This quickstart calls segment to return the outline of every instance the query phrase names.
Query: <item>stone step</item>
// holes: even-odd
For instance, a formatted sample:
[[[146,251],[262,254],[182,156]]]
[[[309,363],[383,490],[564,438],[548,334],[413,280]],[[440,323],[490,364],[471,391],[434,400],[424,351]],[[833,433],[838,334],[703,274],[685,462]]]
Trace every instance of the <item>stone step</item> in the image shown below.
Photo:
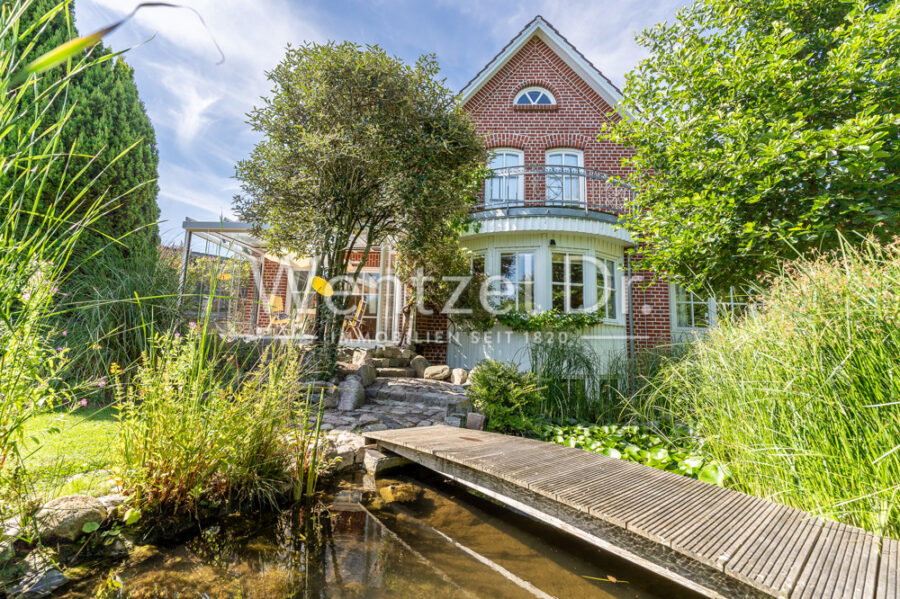
[[[406,379],[390,378],[378,380],[367,388],[366,392],[368,400],[379,404],[388,403],[418,404],[445,409],[448,414],[465,414],[469,408],[469,402],[464,388],[447,383],[443,383],[418,379]]]
[[[386,368],[376,368],[378,378],[398,378],[402,377],[415,378],[415,370],[411,368],[395,367],[390,367]]]
[[[371,358],[371,364],[377,368],[404,368],[409,367],[410,360],[402,358],[388,358]]]

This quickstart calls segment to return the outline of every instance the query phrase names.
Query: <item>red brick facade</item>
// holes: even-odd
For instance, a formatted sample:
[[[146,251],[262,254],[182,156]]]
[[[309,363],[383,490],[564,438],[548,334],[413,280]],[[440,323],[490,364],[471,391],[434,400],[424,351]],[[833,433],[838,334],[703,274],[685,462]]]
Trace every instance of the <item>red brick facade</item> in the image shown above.
[[[480,133],[484,134],[488,148],[512,148],[524,150],[524,164],[545,164],[545,151],[562,148],[583,150],[585,168],[601,170],[613,175],[623,175],[622,159],[630,153],[626,148],[598,138],[602,124],[616,118],[610,105],[580,77],[541,39],[533,36],[464,106]],[[557,101],[556,106],[535,111],[536,106],[514,107],[513,100],[519,90],[534,85],[545,87],[553,93]],[[588,180],[586,197],[596,206],[616,213],[624,208],[622,198],[604,196],[601,190],[611,189],[593,180]],[[541,197],[544,181],[542,177],[526,177],[525,199]]]
[[[445,364],[447,360],[447,347],[448,321],[445,315],[436,312],[430,315],[422,314],[416,314],[414,342],[416,350],[434,364]]]
[[[630,155],[629,149],[605,140],[597,139],[603,125],[617,119],[608,103],[539,37],[533,37],[466,102],[465,108],[486,140],[488,148],[511,148],[523,150],[525,164],[544,164],[546,151],[561,148],[583,150],[584,167],[620,176],[626,173],[621,161]],[[636,351],[671,343],[670,303],[668,283],[651,272],[635,270],[629,283],[633,311],[627,319],[628,333],[634,340],[628,349]],[[623,197],[605,193],[610,188],[588,179],[586,197],[593,208],[615,213],[623,211]],[[525,110],[512,104],[516,95],[522,88],[537,85],[548,89],[557,101],[556,106],[535,110],[537,106],[528,106]],[[525,177],[525,203],[529,204],[542,193],[543,177]]]
[[[259,312],[257,326],[262,327],[268,326],[270,322],[270,299],[273,295],[281,298],[282,306],[287,306],[287,288],[288,280],[286,272],[280,264],[266,257],[263,264],[262,287],[264,294],[262,301],[258,303],[257,286],[254,285],[244,306],[244,320],[251,323],[254,310],[258,308]],[[259,272],[253,272],[254,283]]]

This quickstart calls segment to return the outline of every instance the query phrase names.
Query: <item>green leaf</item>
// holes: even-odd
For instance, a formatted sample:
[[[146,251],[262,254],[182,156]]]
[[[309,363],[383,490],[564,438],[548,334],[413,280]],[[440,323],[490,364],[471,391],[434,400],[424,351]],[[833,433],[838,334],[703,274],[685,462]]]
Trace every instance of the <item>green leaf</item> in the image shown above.
[[[94,521],[90,521],[84,523],[82,527],[82,531],[89,534],[94,532],[100,528],[100,524]]]
[[[136,524],[140,520],[142,515],[140,510],[136,508],[130,508],[124,513],[123,520],[126,526],[130,526]]]
[[[702,468],[698,476],[698,480],[719,486],[723,486],[724,482],[728,475],[727,471],[723,466],[716,464],[708,464]]]

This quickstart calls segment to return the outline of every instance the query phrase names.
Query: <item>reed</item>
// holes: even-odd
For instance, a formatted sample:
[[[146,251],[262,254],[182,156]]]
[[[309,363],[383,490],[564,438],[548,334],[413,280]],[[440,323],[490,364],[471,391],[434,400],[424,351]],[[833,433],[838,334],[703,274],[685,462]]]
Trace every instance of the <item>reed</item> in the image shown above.
[[[760,307],[745,317],[724,320],[705,337],[692,344],[683,357],[662,369],[641,409],[646,419],[691,423],[705,442],[705,451],[729,466],[733,474],[732,485],[740,490],[896,538],[900,537],[900,401],[900,294],[900,246],[883,247],[867,241],[855,247],[845,243],[839,254],[791,263],[759,297]]]
[[[269,348],[258,367],[247,373],[226,366],[233,357],[222,352],[219,337],[202,325],[194,325],[186,335],[168,332],[151,334],[152,340],[130,382],[118,383],[119,439],[117,450],[117,476],[137,506],[160,517],[185,515],[206,507],[251,508],[272,507],[302,479],[305,484],[309,470],[317,471],[316,454],[318,427],[308,428],[310,402],[301,379],[310,369],[306,354],[294,347]],[[296,424],[302,432],[299,444],[294,438],[291,428]],[[297,469],[297,454],[305,456]],[[304,490],[313,493],[315,482]]]
[[[528,345],[531,368],[540,380],[542,400],[538,411],[543,417],[560,421],[571,419],[595,422],[602,421],[616,421],[621,408],[616,372],[609,369],[611,360],[607,360],[586,343],[575,337],[552,336],[548,339]]]

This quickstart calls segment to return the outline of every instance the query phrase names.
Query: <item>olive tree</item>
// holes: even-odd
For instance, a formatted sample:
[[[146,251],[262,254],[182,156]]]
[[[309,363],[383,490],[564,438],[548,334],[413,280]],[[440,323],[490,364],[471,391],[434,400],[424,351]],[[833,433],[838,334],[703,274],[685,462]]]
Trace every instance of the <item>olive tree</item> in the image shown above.
[[[623,119],[605,132],[611,139],[634,148],[632,182],[639,190],[627,224],[634,235],[654,248],[645,254],[644,263],[685,283],[708,286],[719,291],[754,280],[786,258],[838,245],[840,236],[861,240],[864,233],[885,240],[900,234],[900,66],[900,2],[896,0],[811,0],[804,2],[760,0],[702,0],[679,12],[675,22],[656,25],[637,38],[650,55],[627,76]]]
[[[275,251],[320,257],[320,276],[335,282],[333,302],[317,302],[315,331],[326,369],[333,369],[344,317],[345,294],[351,290],[372,248],[390,240],[412,252],[439,238],[466,219],[484,160],[483,143],[453,94],[438,77],[438,64],[433,56],[422,56],[410,66],[373,45],[365,47],[348,42],[289,46],[282,62],[266,75],[273,86],[270,96],[249,114],[249,124],[263,136],[249,158],[238,163],[236,173],[244,192],[234,199],[237,211]],[[350,248],[362,248],[363,256],[354,269],[350,269]]]

